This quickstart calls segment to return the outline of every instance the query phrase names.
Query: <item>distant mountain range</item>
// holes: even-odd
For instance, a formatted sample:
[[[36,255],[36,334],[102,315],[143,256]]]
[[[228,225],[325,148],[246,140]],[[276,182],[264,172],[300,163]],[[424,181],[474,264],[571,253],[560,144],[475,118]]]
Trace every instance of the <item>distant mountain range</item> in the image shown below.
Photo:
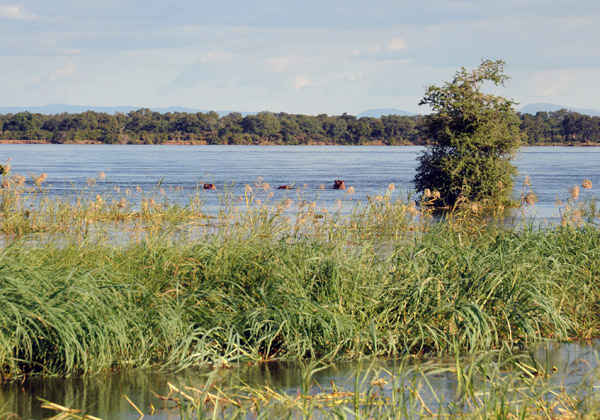
[[[78,105],[52,104],[51,105],[37,106],[7,107],[0,107],[0,114],[11,114],[28,111],[34,113],[50,115],[65,113],[81,113],[89,110],[111,114],[118,113],[126,113],[140,109],[142,107],[126,106],[94,106]],[[518,110],[522,113],[535,114],[540,111],[553,112],[563,109],[570,110],[582,114],[594,116],[600,116],[600,110],[594,109],[575,108],[561,105],[546,103],[536,103],[527,105]],[[413,116],[417,114],[402,110],[393,108],[379,108],[366,110],[356,115],[357,118],[366,117],[380,118],[382,116],[392,115],[407,116]],[[161,113],[176,112],[194,113],[201,112],[205,113],[210,111],[186,107],[176,106],[165,108],[156,108],[148,107],[153,111]],[[229,114],[232,112],[238,112],[243,116],[256,114],[256,112],[252,112],[230,111],[226,110],[224,111],[216,111],[221,117]]]
[[[593,116],[600,116],[600,110],[593,109],[577,108],[561,105],[546,103],[535,103],[533,104],[529,104],[525,106],[519,110],[522,114],[526,113],[534,115],[538,112],[555,112],[561,109],[565,109],[582,114]]]

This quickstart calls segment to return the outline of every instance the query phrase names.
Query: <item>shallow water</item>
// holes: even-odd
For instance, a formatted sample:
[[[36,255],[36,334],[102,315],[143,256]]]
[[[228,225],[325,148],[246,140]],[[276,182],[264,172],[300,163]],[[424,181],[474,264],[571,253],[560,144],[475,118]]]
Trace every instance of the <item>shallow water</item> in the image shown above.
[[[181,389],[185,387],[201,388],[208,379],[226,389],[244,383],[259,387],[268,384],[271,388],[295,395],[302,387],[305,368],[301,363],[237,364],[228,369],[208,370],[189,369],[176,373],[169,373],[153,370],[122,371],[64,379],[59,378],[31,379],[21,383],[9,383],[0,386],[0,414],[16,413],[20,418],[33,419],[49,418],[53,412],[42,408],[40,398],[105,419],[125,420],[139,418],[138,414],[123,396],[127,395],[145,414],[145,419],[160,420],[179,418],[179,410],[175,408],[162,408],[163,401],[154,395],[165,396],[169,394],[168,382]],[[594,342],[564,343],[551,342],[541,345],[532,353],[542,369],[550,374],[549,385],[556,387],[562,386],[569,390],[573,390],[587,380],[590,372],[598,367],[599,340]],[[338,390],[354,391],[357,377],[362,391],[376,378],[385,379],[384,393],[407,385],[412,379],[401,371],[407,368],[396,360],[375,359],[370,361],[333,364],[315,373],[312,377],[310,393],[315,394],[334,383]],[[433,371],[434,366],[451,366],[453,362],[448,360],[427,360],[419,372],[425,372],[431,388],[421,387],[421,396],[430,409],[436,406],[436,397],[448,402],[455,399],[458,391],[456,377],[449,369],[440,374]],[[150,415],[152,405],[157,409]]]
[[[405,198],[413,189],[412,181],[422,147],[414,146],[385,147],[379,146],[152,146],[130,145],[0,145],[0,163],[10,157],[13,170],[21,174],[47,174],[51,194],[66,195],[88,191],[88,178],[96,178],[96,183],[92,188],[93,193],[111,191],[116,187],[135,190],[138,185],[146,195],[155,192],[159,184],[172,199],[186,201],[190,194],[198,194],[208,208],[214,210],[219,204],[219,194],[229,185],[233,196],[242,196],[245,184],[252,185],[260,178],[272,187],[274,201],[287,197],[295,200],[305,198],[318,201],[322,206],[332,206],[339,197],[349,201],[348,205],[385,192],[390,183],[394,183],[401,196]],[[520,172],[513,195],[520,198],[524,175],[529,175],[539,202],[526,210],[525,217],[556,221],[560,215],[556,205],[556,199],[565,200],[569,197],[568,189],[589,178],[595,186],[600,185],[600,148],[572,147],[524,147],[513,161]],[[356,190],[353,196],[331,189],[335,179],[342,179]],[[595,191],[582,190],[579,200],[583,201],[592,197]],[[203,183],[216,183],[217,191],[201,190]],[[281,185],[299,187],[300,191],[275,189]],[[101,170],[108,177],[102,181],[97,175]]]

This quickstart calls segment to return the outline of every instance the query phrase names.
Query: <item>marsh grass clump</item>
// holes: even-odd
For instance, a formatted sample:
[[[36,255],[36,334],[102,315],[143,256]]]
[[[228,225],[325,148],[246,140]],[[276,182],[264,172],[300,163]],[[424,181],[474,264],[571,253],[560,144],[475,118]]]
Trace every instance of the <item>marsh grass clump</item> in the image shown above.
[[[49,190],[45,185],[47,178],[46,173],[39,176],[31,175],[29,181],[23,176],[13,173],[3,175],[0,191],[0,233],[7,238],[16,238],[33,234],[53,234],[60,233],[69,235],[73,233],[87,235],[90,231],[103,232],[107,230],[136,231],[162,231],[176,224],[203,224],[206,219],[198,193],[188,196],[186,205],[181,205],[176,201],[170,201],[166,196],[164,189],[158,188],[148,194],[143,192],[140,188],[133,192],[128,189],[122,192],[119,187],[115,187],[113,193],[105,191],[99,193],[95,189],[102,180],[106,180],[106,176],[102,171],[97,178],[90,177],[87,182],[87,187],[81,191],[76,191],[66,196],[51,195]]]
[[[186,204],[174,203],[157,188],[155,192],[113,190],[112,194],[99,194],[93,188],[70,199],[53,198],[31,182],[17,188],[11,174],[12,187],[0,189],[1,206],[0,227],[5,239],[0,254],[0,369],[3,378],[95,372],[120,367],[158,365],[173,369],[211,364],[224,367],[235,361],[307,360],[334,360],[409,354],[443,354],[528,346],[542,338],[566,339],[598,336],[600,291],[596,284],[600,274],[600,232],[591,222],[538,229],[527,224],[515,230],[495,221],[494,217],[471,204],[439,216],[428,207],[397,197],[394,186],[345,213],[325,208],[299,191],[279,202],[271,200],[269,185],[247,186],[241,198],[220,191],[222,204],[216,216],[205,215],[199,191]]]

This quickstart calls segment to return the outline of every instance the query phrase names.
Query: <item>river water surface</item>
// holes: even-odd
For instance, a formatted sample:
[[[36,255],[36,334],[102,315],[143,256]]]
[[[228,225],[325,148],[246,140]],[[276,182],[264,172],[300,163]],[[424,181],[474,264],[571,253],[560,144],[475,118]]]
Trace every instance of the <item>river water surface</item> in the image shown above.
[[[390,183],[394,184],[405,198],[414,188],[412,181],[423,148],[415,146],[182,146],[102,145],[0,145],[0,164],[10,157],[13,170],[23,175],[47,173],[51,194],[67,195],[84,191],[90,177],[96,177],[101,170],[108,177],[94,186],[97,190],[140,187],[144,191],[150,191],[158,185],[167,191],[180,187],[180,197],[187,197],[205,183],[216,183],[217,191],[200,191],[201,197],[208,208],[214,209],[218,202],[218,191],[229,185],[233,194],[242,195],[245,184],[254,185],[259,178],[274,188],[275,200],[290,195],[289,191],[275,190],[280,184],[300,187],[307,198],[318,200],[326,205],[333,204],[342,193],[331,189],[334,180],[341,179],[355,188],[354,201],[365,200],[367,195],[383,194]],[[525,176],[530,175],[533,190],[539,201],[532,207],[527,209],[527,218],[556,221],[560,215],[557,200],[565,201],[569,196],[569,188],[580,184],[585,179],[590,179],[595,186],[600,186],[600,148],[574,147],[524,147],[513,160],[520,173],[515,185],[514,197],[520,197]],[[590,198],[595,192],[581,189],[580,202]]]

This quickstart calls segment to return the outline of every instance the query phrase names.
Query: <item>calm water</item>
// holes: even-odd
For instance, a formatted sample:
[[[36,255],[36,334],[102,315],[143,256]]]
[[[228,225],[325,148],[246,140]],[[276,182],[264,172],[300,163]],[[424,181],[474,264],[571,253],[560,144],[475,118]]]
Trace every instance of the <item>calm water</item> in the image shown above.
[[[84,377],[64,379],[56,378],[30,380],[23,383],[12,383],[0,385],[0,418],[9,418],[8,413],[14,413],[25,419],[39,419],[52,417],[52,411],[41,408],[40,398],[71,408],[76,408],[103,419],[137,419],[138,415],[122,396],[127,395],[144,413],[146,418],[154,420],[179,419],[179,409],[161,409],[162,401],[152,393],[165,396],[169,393],[168,382],[183,390],[186,386],[201,388],[207,381],[208,376],[212,375],[211,382],[225,389],[237,385],[242,381],[247,384],[262,386],[267,384],[273,389],[295,394],[302,388],[303,367],[297,363],[265,363],[255,365],[249,364],[234,365],[231,369],[223,369],[211,372],[191,369],[175,374],[156,371],[122,371],[104,375],[91,375]],[[551,343],[540,345],[533,354],[544,372],[553,372],[548,383],[554,388],[562,387],[574,392],[576,387],[586,380],[591,380],[596,386],[598,381],[588,377],[589,372],[598,367],[598,354],[600,341],[575,343]],[[359,383],[368,384],[374,379],[383,378],[387,383],[384,388],[384,393],[391,393],[392,389],[404,388],[413,377],[405,377],[395,360],[376,360],[372,362],[334,364],[314,374],[310,393],[320,392],[319,385],[328,390],[333,380],[339,390],[354,391],[356,374],[359,374]],[[429,407],[435,407],[436,401],[431,392],[443,401],[453,401],[458,395],[456,376],[448,371],[441,374],[425,369],[429,385],[421,384],[420,394]],[[150,416],[151,404],[158,409]],[[368,375],[369,380],[363,382],[364,375]],[[416,379],[423,379],[417,374]],[[445,365],[437,364],[438,368]]]
[[[363,200],[369,195],[383,194],[392,181],[405,197],[413,188],[412,180],[422,147],[334,146],[193,146],[69,145],[0,145],[0,164],[10,157],[13,170],[22,174],[47,174],[52,194],[67,194],[83,191],[87,186],[86,180],[102,171],[107,175],[106,179],[97,181],[94,191],[111,190],[116,186],[122,189],[140,187],[145,191],[150,191],[160,183],[166,192],[175,187],[182,187],[181,199],[194,192],[204,183],[215,183],[221,191],[225,185],[232,185],[233,193],[241,195],[246,184],[252,185],[261,177],[274,188],[284,184],[299,187],[308,198],[317,199],[326,205],[334,202],[344,193],[330,189],[335,179],[344,179],[347,186],[353,186],[356,192],[352,200]],[[529,147],[522,149],[514,161],[520,172],[514,194],[519,198],[525,173],[530,176],[539,202],[527,212],[528,216],[554,220],[559,215],[555,200],[568,198],[568,189],[589,178],[597,189],[600,184],[600,148],[546,147]],[[216,206],[218,191],[199,191],[208,208]],[[276,199],[294,194],[288,191],[274,190]],[[590,198],[594,191],[581,190],[580,200]]]

